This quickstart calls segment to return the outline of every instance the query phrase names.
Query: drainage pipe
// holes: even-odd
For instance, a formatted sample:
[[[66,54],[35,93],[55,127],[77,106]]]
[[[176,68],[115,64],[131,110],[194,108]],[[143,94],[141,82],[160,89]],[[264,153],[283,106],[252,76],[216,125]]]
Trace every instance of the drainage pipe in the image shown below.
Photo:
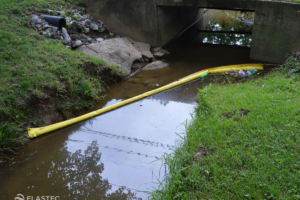
[[[44,15],[44,17],[43,17],[45,21],[46,21],[50,24],[54,26],[58,27],[58,30],[62,30],[62,28],[66,28],[66,21],[65,19],[61,17],[55,16]]]
[[[107,107],[100,109],[78,117],[51,125],[39,128],[28,128],[28,135],[32,138],[60,129],[71,125],[88,119],[107,112],[123,106],[142,99],[147,97],[164,91],[177,86],[199,78],[201,76],[206,73],[218,73],[227,72],[231,69],[237,71],[241,69],[246,70],[253,68],[255,68],[259,70],[263,70],[264,68],[262,64],[243,64],[239,65],[235,65],[219,67],[207,69],[200,71],[178,80],[174,82],[159,88],[145,93],[123,101]]]

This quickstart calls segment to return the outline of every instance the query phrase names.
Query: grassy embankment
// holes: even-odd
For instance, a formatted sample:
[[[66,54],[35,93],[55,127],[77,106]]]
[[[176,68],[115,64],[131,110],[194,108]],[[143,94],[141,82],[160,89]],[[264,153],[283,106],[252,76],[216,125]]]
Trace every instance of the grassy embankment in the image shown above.
[[[203,90],[199,90],[199,104],[195,111],[195,115],[192,122],[187,128],[186,134],[183,138],[182,147],[176,150],[170,155],[165,155],[165,161],[170,169],[166,185],[161,184],[161,188],[152,194],[155,199],[279,199],[300,199],[300,75],[291,73],[300,67],[300,63],[290,57],[284,68],[267,75],[244,83],[224,85],[210,85]]]
[[[10,151],[25,140],[28,126],[34,127],[41,126],[64,120],[72,116],[81,109],[91,107],[96,101],[101,100],[101,94],[105,89],[107,82],[125,75],[119,67],[109,64],[102,60],[68,49],[59,42],[46,40],[46,37],[41,35],[29,27],[28,20],[33,13],[47,13],[46,9],[65,11],[66,15],[72,18],[72,11],[65,6],[75,5],[77,0],[2,0],[0,2],[0,111],[0,164],[3,157],[4,152]],[[61,8],[62,4],[66,9]]]

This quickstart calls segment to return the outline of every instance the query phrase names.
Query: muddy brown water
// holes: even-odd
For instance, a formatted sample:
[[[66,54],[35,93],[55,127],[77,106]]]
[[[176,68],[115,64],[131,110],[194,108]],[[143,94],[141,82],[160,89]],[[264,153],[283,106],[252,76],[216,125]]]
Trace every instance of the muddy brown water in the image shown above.
[[[209,78],[205,81],[197,80],[155,95],[91,119],[57,131],[53,132],[32,140],[27,147],[18,152],[20,160],[7,169],[2,169],[0,173],[0,199],[13,199],[19,194],[35,199],[42,196],[58,196],[63,199],[147,199],[147,194],[141,191],[153,191],[156,187],[157,179],[162,180],[165,172],[161,158],[164,153],[171,153],[173,149],[178,147],[176,142],[180,137],[174,133],[183,134],[185,130],[185,125],[190,119],[196,104],[197,88],[201,88],[209,82]],[[107,92],[104,100],[92,109],[98,109],[115,103],[153,89],[157,87],[156,85],[162,86],[188,75],[206,68],[235,64],[249,63],[250,48],[203,44],[203,35],[192,31],[165,48],[173,54],[166,62],[170,63],[170,68],[153,72],[142,71],[126,81],[112,85]]]

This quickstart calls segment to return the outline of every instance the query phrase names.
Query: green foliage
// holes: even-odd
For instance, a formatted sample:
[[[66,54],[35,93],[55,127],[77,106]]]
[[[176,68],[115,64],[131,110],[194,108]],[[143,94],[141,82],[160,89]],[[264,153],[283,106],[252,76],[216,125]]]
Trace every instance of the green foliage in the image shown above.
[[[300,63],[297,59],[292,56],[288,57],[288,58],[285,63],[282,67],[283,68],[282,71],[288,75],[292,75],[291,74],[299,71],[300,69]]]
[[[285,72],[281,70],[244,83],[225,85],[211,85],[207,91],[200,90],[199,103],[194,116],[193,122],[187,127],[186,135],[183,139],[181,148],[176,149],[173,154],[165,155],[165,161],[170,171],[167,177],[167,184],[161,182],[159,190],[152,193],[153,199],[287,199],[300,199],[300,122],[299,96],[300,92],[300,77],[296,73],[286,77]],[[240,110],[249,110],[248,115],[240,115]],[[235,113],[227,118],[223,115],[227,113]],[[207,152],[199,157],[195,156],[200,152]],[[214,112],[202,112],[210,109]]]

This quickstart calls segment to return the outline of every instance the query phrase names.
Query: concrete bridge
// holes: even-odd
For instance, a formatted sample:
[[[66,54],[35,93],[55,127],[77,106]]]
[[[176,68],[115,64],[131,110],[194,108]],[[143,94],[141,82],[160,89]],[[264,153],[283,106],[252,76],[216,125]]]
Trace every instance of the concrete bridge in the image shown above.
[[[127,36],[139,41],[149,43],[154,46],[161,46],[165,44],[173,38],[189,25],[195,21],[199,8],[229,9],[233,9],[251,10],[255,11],[255,18],[253,30],[253,38],[250,56],[252,60],[274,63],[283,63],[288,54],[300,50],[300,11],[300,4],[257,0],[85,0],[88,12],[96,19],[100,19],[109,26],[110,30],[122,36]]]

